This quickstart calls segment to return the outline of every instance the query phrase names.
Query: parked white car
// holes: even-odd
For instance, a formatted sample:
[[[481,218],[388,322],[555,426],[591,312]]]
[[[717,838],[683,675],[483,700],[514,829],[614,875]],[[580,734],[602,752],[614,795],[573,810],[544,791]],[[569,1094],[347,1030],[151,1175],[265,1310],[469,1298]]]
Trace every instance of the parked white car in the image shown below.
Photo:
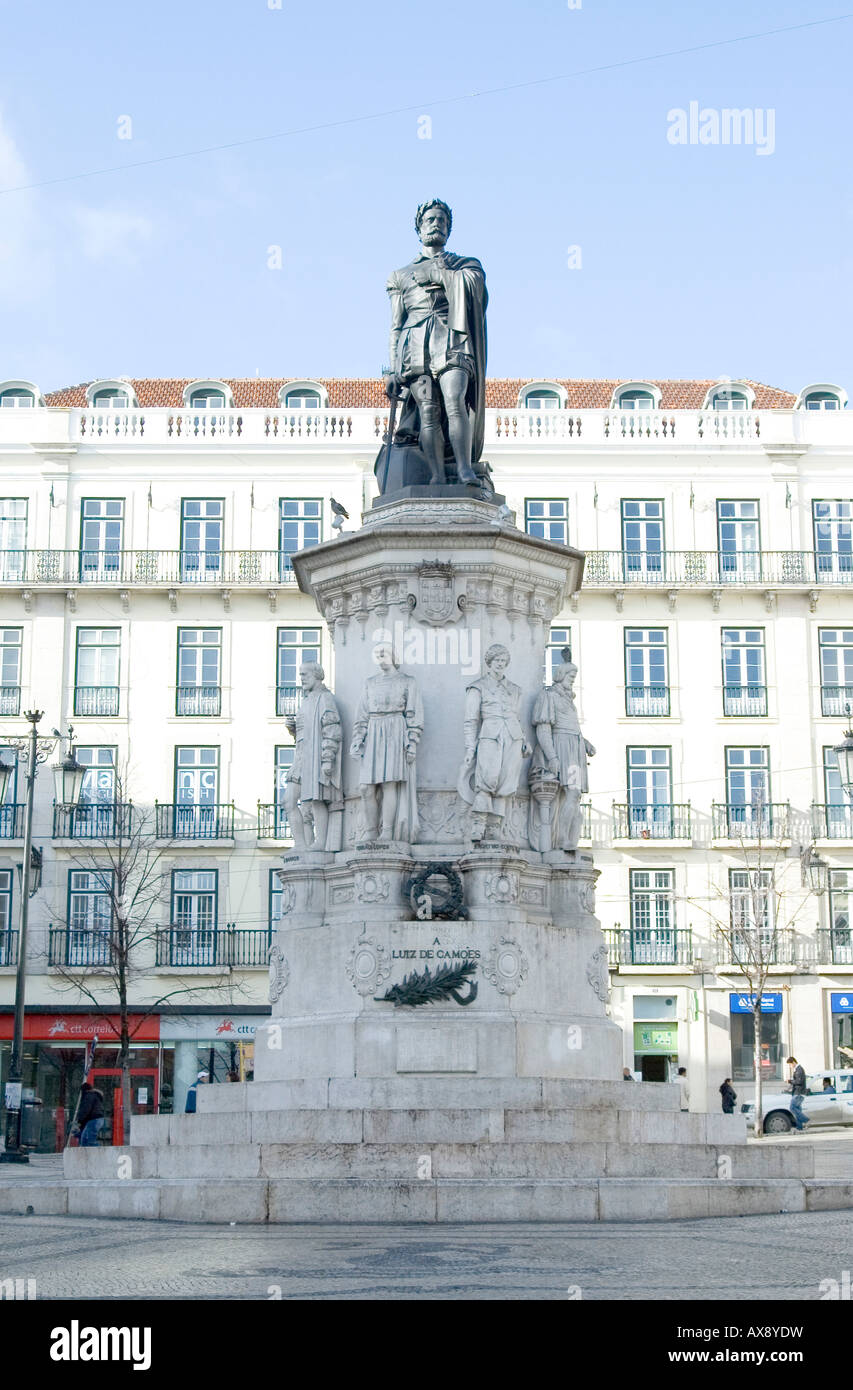
[[[824,1070],[807,1075],[807,1092],[803,1099],[802,1115],[814,1126],[853,1124],[853,1068]],[[791,1093],[787,1091],[765,1091],[762,1096],[763,1128],[765,1133],[787,1133],[795,1127],[795,1121],[791,1108]],[[751,1122],[755,1107],[753,1102],[741,1105],[741,1110]],[[824,1084],[827,1079],[833,1089],[829,1091]]]

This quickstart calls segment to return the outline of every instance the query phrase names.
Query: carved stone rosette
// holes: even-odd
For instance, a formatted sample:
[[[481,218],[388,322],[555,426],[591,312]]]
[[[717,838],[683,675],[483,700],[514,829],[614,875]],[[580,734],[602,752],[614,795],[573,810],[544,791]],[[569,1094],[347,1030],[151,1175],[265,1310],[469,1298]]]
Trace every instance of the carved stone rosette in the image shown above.
[[[515,994],[528,974],[528,962],[521,949],[518,942],[511,938],[502,937],[499,944],[495,945],[484,960],[482,968],[485,978],[503,995]]]

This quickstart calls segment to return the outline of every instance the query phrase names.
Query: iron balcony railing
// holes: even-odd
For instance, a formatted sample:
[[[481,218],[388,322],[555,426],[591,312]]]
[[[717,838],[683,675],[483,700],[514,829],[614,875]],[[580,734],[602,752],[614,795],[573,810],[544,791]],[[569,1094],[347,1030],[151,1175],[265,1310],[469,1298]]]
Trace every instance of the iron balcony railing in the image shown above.
[[[193,967],[238,966],[267,968],[271,936],[269,928],[251,929],[239,929],[230,924],[222,929],[189,928],[172,925],[157,934],[156,962],[159,967],[188,968]]]
[[[73,808],[55,805],[53,816],[53,839],[96,840],[128,839],[131,834],[133,822],[133,808],[131,803],[94,803],[89,805],[84,804]]]
[[[80,583],[106,586],[153,587],[183,584],[208,584],[228,587],[251,586],[297,586],[296,576],[281,551],[248,549],[231,551],[135,550],[84,552],[79,550],[34,549],[23,551],[0,551],[0,584],[73,587]]]
[[[663,804],[653,805],[613,804],[613,838],[636,840],[679,839],[691,839],[691,807],[689,802],[684,804]]]
[[[116,686],[76,686],[74,692],[74,716],[98,716],[107,717],[119,715],[120,689]]]
[[[853,839],[853,804],[849,802],[843,804],[812,803],[812,827],[815,838],[836,839],[840,840]]]
[[[821,688],[821,711],[824,716],[844,716],[848,705],[853,706],[853,684],[839,685],[829,685],[823,684]]]
[[[723,709],[726,716],[758,717],[767,715],[767,688],[763,685],[726,684],[723,688]]]
[[[618,927],[604,930],[610,965],[692,965],[694,959],[691,929],[644,928],[624,929]]]
[[[258,802],[258,839],[291,839],[291,832],[288,821],[286,809],[283,804],[275,803],[262,803]]]
[[[642,716],[653,717],[668,716],[670,712],[670,694],[669,687],[665,685],[632,685],[626,685],[626,715],[631,716]]]
[[[21,804],[7,804],[0,807],[0,839],[23,839],[24,829],[25,805]]]
[[[853,965],[853,930],[848,927],[843,928],[819,929],[816,933],[817,959],[818,963],[827,963],[849,965]]]
[[[765,803],[760,805],[729,803],[712,803],[713,836],[718,839],[748,840],[789,838],[790,832],[791,809],[789,802],[781,803]]]
[[[18,961],[18,931],[7,929],[0,931],[0,966],[16,966]]]
[[[79,967],[109,965],[113,957],[111,948],[112,944],[111,935],[108,930],[64,928],[50,927],[48,963],[52,966]]]
[[[180,716],[219,716],[221,711],[221,687],[217,685],[209,686],[197,685],[185,686],[177,686],[176,695],[176,714]]]
[[[760,932],[751,929],[737,930],[721,935],[720,943],[722,963],[747,968],[751,965],[795,965],[805,958],[805,953],[799,949],[796,932],[791,928],[769,928]]]
[[[298,710],[303,696],[302,686],[298,685],[278,685],[277,690],[276,708],[278,716],[294,715]]]
[[[155,803],[155,817],[156,837],[162,839],[200,840],[233,839],[234,815],[234,804],[221,804]]]
[[[812,551],[766,551],[749,553],[749,563],[731,564],[738,556],[722,555],[716,551],[587,551],[583,579],[584,588],[605,587],[619,588],[629,585],[658,588],[686,587],[713,588],[736,585],[769,587],[831,585],[853,585],[853,560],[843,555],[822,556]]]
[[[0,690],[0,716],[18,716],[20,709],[21,689],[19,685],[1,685]]]

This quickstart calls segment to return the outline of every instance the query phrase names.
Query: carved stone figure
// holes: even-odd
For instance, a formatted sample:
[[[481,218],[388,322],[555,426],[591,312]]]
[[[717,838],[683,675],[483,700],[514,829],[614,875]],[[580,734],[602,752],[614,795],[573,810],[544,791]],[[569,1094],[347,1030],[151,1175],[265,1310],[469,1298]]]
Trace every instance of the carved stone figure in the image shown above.
[[[417,745],[423,732],[424,718],[421,696],[415,678],[400,672],[391,647],[382,645],[374,653],[380,671],[366,680],[354,721],[351,754],[361,758],[360,789],[362,800],[362,833],[365,839],[412,842],[416,838],[418,827],[415,762]]]
[[[486,465],[479,467],[484,435],[487,295],[484,272],[479,260],[444,251],[452,226],[452,212],[447,204],[436,198],[419,206],[414,223],[423,248],[410,264],[392,273],[386,285],[391,302],[390,370],[385,377],[386,391],[393,404],[388,447],[379,453],[376,468],[381,494],[409,485],[477,484],[492,493]],[[394,431],[399,399],[400,420]]]
[[[303,698],[300,708],[288,725],[295,738],[295,756],[286,780],[285,803],[296,849],[337,849],[340,827],[330,835],[330,807],[336,807],[338,822],[342,811],[341,755],[342,729],[340,717],[333,695],[324,684],[324,670],[318,663],[305,663],[300,670]]]
[[[582,735],[574,700],[574,685],[577,669],[564,652],[562,664],[554,669],[552,686],[545,686],[536,698],[532,717],[536,738],[536,746],[530,768],[530,841],[535,850],[576,849],[580,835],[582,815],[580,804],[581,795],[588,790],[587,759],[595,754],[595,748]]]
[[[472,839],[499,838],[503,829],[509,801],[518,789],[523,758],[531,753],[520,722],[521,688],[505,678],[511,655],[503,645],[495,644],[488,648],[484,657],[486,673],[467,687],[464,723],[465,753],[458,785],[460,796],[473,807]]]

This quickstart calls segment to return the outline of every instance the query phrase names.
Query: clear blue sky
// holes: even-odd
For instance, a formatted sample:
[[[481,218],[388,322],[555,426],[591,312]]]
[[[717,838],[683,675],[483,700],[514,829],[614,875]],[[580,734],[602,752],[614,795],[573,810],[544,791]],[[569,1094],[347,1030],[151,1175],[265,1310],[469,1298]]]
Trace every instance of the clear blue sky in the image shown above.
[[[452,248],[481,258],[489,283],[490,376],[751,377],[794,389],[822,379],[853,387],[851,296],[853,204],[849,166],[853,19],[578,77],[473,97],[469,94],[845,13],[845,0],[718,0],[712,7],[678,0],[583,0],[579,10],[562,0],[493,0],[297,5],[294,0],[147,0],[141,4],[44,2],[6,7],[0,60],[0,189],[117,166],[118,171],[0,195],[0,377],[28,377],[47,389],[100,376],[373,376],[386,358],[386,276],[417,249],[411,220],[418,201],[440,195],[455,208]],[[667,141],[667,113],[697,100],[702,107],[775,110],[775,153],[765,157],[746,147],[674,146]],[[131,168],[133,163],[330,122],[336,127]],[[567,246],[582,247],[582,270],[567,268]],[[282,269],[268,269],[268,246],[282,246]],[[132,140],[117,139],[119,117],[132,117]],[[418,116],[432,117],[432,139],[418,139]]]

